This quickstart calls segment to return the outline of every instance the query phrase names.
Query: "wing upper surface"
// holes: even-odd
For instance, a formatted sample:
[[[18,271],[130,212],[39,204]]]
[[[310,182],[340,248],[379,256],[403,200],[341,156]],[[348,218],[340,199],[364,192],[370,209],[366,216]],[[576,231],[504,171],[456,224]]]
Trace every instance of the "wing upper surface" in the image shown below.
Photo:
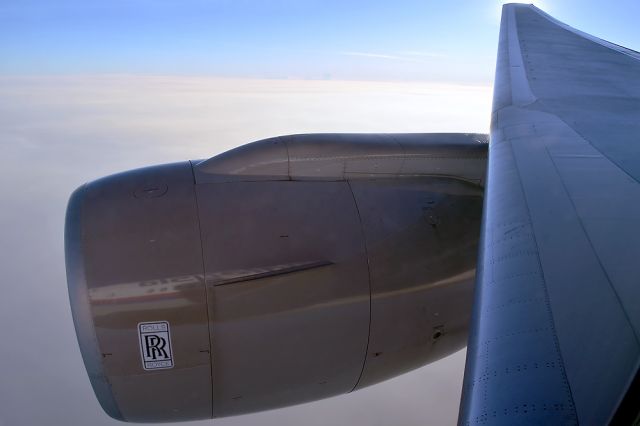
[[[640,221],[640,53],[598,39],[564,25],[533,6],[512,4],[503,7],[494,96],[490,151],[473,326],[470,340],[460,416],[460,424],[604,424],[610,421],[637,371],[640,359]]]

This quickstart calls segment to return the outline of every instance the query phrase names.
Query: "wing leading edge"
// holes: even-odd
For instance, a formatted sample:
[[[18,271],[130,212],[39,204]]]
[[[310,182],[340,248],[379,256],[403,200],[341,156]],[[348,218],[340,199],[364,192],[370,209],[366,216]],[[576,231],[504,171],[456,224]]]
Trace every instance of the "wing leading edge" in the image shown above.
[[[503,6],[494,94],[489,161],[473,323],[469,344],[459,423],[466,424],[604,424],[625,415],[637,418],[637,407],[630,406],[628,393],[640,362],[640,272],[638,265],[640,250],[640,54],[572,29],[530,5],[511,4]]]

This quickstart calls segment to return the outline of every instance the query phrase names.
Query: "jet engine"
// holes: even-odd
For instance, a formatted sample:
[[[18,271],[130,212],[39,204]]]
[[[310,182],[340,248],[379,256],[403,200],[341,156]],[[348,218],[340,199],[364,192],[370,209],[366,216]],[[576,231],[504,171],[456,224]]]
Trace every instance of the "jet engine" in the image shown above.
[[[173,421],[230,416],[305,402],[357,390],[437,360],[465,346],[472,301],[487,154],[486,134],[318,134],[279,137],[255,142],[202,161],[187,161],[124,172],[88,183],[73,192],[67,210],[65,240],[68,283],[74,322],[83,359],[97,398],[110,417],[132,422]]]

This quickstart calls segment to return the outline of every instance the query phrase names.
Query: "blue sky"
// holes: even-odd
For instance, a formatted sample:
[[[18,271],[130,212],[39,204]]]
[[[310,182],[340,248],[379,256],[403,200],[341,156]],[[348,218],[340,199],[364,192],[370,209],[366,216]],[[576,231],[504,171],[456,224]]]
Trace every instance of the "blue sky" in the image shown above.
[[[291,0],[254,1],[244,0],[80,0],[41,1],[27,0],[3,0],[0,4],[0,74],[58,74],[113,73],[199,75],[235,77],[325,79],[446,81],[473,84],[488,84],[492,83],[501,0],[418,1],[413,0],[379,1]],[[534,2],[559,19],[578,28],[617,43],[640,50],[640,33],[637,22],[640,11],[640,2],[636,0],[609,2],[590,0],[543,0]]]

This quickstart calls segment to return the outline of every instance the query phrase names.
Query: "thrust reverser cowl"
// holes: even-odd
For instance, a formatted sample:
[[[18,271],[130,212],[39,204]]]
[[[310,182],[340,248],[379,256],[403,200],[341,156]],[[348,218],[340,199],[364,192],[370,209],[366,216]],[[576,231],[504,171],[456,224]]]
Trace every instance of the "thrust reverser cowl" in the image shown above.
[[[444,356],[466,345],[481,210],[486,151],[486,135],[411,135],[299,135],[256,142],[194,165],[187,162],[152,167],[114,175],[82,186],[72,195],[67,212],[66,237],[67,272],[73,316],[84,361],[98,399],[109,416],[129,421],[170,421],[222,417],[300,403],[347,392],[381,381]]]

